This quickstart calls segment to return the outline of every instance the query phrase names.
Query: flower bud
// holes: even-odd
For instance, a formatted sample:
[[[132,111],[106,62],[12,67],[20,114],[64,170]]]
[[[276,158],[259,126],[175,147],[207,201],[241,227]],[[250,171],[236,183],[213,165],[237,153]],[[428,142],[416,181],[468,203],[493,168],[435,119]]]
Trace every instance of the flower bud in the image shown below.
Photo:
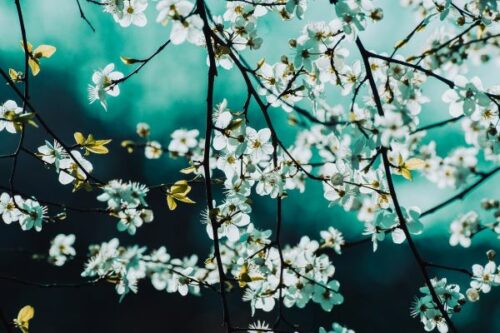
[[[141,122],[142,123],[138,123],[136,127],[136,132],[138,136],[142,137],[146,137],[150,135],[150,127],[147,123]]]
[[[470,302],[475,302],[479,300],[480,296],[479,291],[474,288],[469,288],[466,292],[467,297]]]
[[[375,8],[370,14],[371,19],[375,21],[379,21],[383,19],[384,16],[383,11],[381,8]]]

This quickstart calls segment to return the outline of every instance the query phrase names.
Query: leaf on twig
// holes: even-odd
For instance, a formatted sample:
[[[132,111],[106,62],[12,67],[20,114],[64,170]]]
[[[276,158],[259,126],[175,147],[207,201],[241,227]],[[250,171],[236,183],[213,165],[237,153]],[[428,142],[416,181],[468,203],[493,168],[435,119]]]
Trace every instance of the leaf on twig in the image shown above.
[[[186,180],[179,180],[167,190],[166,198],[168,206],[170,210],[175,210],[177,206],[177,201],[190,204],[196,203],[187,196],[191,190],[191,187]]]
[[[14,319],[14,323],[16,327],[20,329],[22,333],[28,333],[29,331],[29,324],[30,320],[34,317],[34,309],[31,305],[27,305],[20,309],[16,319]]]
[[[49,45],[41,45],[37,47],[34,51],[32,44],[28,42],[26,48],[23,41],[21,41],[21,46],[23,51],[27,51],[29,56],[28,64],[34,77],[40,72],[40,58],[50,58],[56,51],[56,47]]]
[[[416,158],[411,158],[403,162],[403,158],[400,154],[398,157],[398,169],[403,177],[406,179],[411,181],[413,178],[410,170],[418,170],[424,168],[426,164],[426,162],[420,159]]]
[[[106,139],[98,140],[94,139],[93,135],[89,134],[87,138],[80,132],[74,132],[74,139],[78,145],[85,149],[85,155],[90,155],[90,153],[99,154],[105,154],[109,153],[108,148],[104,146],[112,141],[110,139]]]

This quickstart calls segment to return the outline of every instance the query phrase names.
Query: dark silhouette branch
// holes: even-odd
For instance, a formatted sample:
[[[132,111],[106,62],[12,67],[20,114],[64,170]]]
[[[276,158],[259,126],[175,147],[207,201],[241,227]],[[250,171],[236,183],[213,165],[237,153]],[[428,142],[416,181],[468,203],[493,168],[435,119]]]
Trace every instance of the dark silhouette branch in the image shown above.
[[[430,267],[441,269],[459,272],[468,275],[469,277],[473,277],[473,273],[468,270],[463,268],[459,268],[445,265],[436,264],[429,262],[424,262],[425,266]]]
[[[58,288],[78,288],[94,286],[100,281],[104,281],[101,278],[83,282],[71,283],[43,283],[26,280],[11,276],[0,275],[0,280],[7,281],[22,285],[40,288],[47,288],[51,289]]]
[[[108,89],[110,89],[120,83],[122,83],[126,81],[131,77],[140,72],[143,67],[159,54],[170,44],[171,40],[169,38],[167,41],[160,45],[156,51],[148,57],[144,59],[134,59],[133,62],[136,63],[141,63],[137,68],[127,75],[120,79],[116,80],[110,85]]]
[[[448,124],[456,122],[459,120],[464,118],[464,114],[460,116],[456,117],[445,120],[427,125],[416,129],[409,134],[414,134],[419,132],[424,131],[435,128],[444,126]]]
[[[452,332],[457,332],[457,330],[440,300],[433,286],[425,265],[425,262],[421,256],[414,242],[406,224],[406,220],[401,209],[392,179],[391,168],[387,153],[388,149],[385,147],[381,147],[381,153],[383,161],[383,165],[386,176],[388,187],[399,222],[399,224],[405,235],[409,246],[421,272],[424,279],[425,283],[429,290],[433,300],[448,326]],[[362,58],[372,93],[377,109],[377,111],[380,116],[384,116],[384,112],[382,104],[376,84],[372,74],[369,59],[373,54],[367,51],[358,36],[356,43]]]
[[[435,206],[421,213],[422,218],[427,215],[431,214],[452,203],[457,200],[462,199],[470,192],[476,188],[487,179],[495,174],[500,170],[500,167],[496,167],[490,171],[485,173],[481,175],[479,179],[471,185],[467,187],[463,190],[450,198]]]
[[[81,5],[80,0],[76,0],[76,1],[78,8],[80,16],[87,24],[94,33],[96,31],[94,27],[88,19],[85,14],[83,10]]]
[[[213,129],[213,123],[212,123],[214,103],[214,85],[217,74],[215,56],[212,44],[211,33],[207,16],[207,9],[204,0],[196,0],[196,10],[203,21],[203,34],[205,39],[209,60],[209,64],[207,88],[206,109],[206,124],[205,141],[203,161],[203,166],[205,182],[206,197],[206,201],[208,209],[208,214],[212,228],[214,249],[214,253],[216,260],[219,277],[220,293],[223,309],[223,322],[226,327],[228,333],[231,333],[231,321],[228,302],[225,289],[225,283],[226,277],[220,251],[219,238],[218,233],[219,225],[215,214],[214,213],[213,198],[211,182],[210,153],[211,138]]]

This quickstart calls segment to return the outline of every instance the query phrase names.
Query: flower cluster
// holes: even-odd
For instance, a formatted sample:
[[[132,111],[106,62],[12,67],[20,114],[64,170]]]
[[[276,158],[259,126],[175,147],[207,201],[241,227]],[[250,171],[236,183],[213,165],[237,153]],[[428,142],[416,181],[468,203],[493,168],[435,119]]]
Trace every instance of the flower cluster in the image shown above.
[[[45,144],[37,148],[37,156],[44,162],[49,165],[53,165],[56,171],[59,175],[58,179],[61,184],[66,185],[72,183],[75,189],[77,189],[84,185],[87,180],[88,176],[93,170],[93,165],[86,159],[82,155],[78,150],[67,151],[58,141],[54,140],[53,144],[45,140]]]
[[[484,91],[481,81],[477,76],[468,81],[464,76],[457,76],[455,79],[455,88],[448,90],[444,93],[442,98],[445,103],[449,103],[449,112],[454,118],[463,115],[472,116],[473,113],[477,113],[481,114],[481,109],[487,107],[493,108],[489,105],[495,101],[491,101]],[[478,118],[479,114],[475,117]]]
[[[284,303],[287,307],[296,306],[302,308],[311,300],[319,304],[326,311],[330,311],[333,306],[343,303],[343,297],[339,293],[339,283],[335,280],[331,279],[335,270],[327,255],[315,253],[321,248],[319,242],[303,237],[297,246],[283,248],[284,267],[282,266],[278,249],[270,244],[271,231],[259,231],[249,223],[238,238],[229,236],[221,244],[221,254],[223,263],[245,291],[243,299],[249,301],[253,312],[257,309],[270,312],[274,307],[279,296],[280,273],[283,269],[283,291]],[[144,247],[135,246],[126,248],[120,247],[117,238],[90,248],[91,256],[82,275],[86,277],[99,277],[115,283],[118,294],[124,295],[130,291],[137,292],[137,281],[149,277],[155,289],[171,292],[178,292],[182,295],[189,293],[197,294],[201,285],[218,283],[218,275],[214,257],[205,261],[206,268],[196,267],[197,257],[193,256],[182,260],[171,258],[163,247],[146,255]],[[332,247],[339,250],[343,240],[341,233],[334,229],[321,233],[323,238],[321,247]]]
[[[497,11],[497,4],[493,1],[471,0],[464,3],[463,9],[456,6],[452,6],[452,1],[442,0],[429,1],[427,0],[400,0],[401,4],[404,6],[410,6],[415,9],[417,17],[422,18],[432,13],[439,13],[439,17],[441,21],[447,19],[453,22],[457,22],[460,26],[465,23],[466,15],[467,14],[474,18],[482,18],[481,22],[485,25],[488,25],[495,21],[495,14]]]
[[[447,187],[456,188],[466,183],[467,179],[474,174],[474,171],[478,163],[478,149],[472,147],[468,148],[463,147],[457,148],[449,152],[448,156],[442,157],[436,154],[436,143],[432,140],[430,143],[420,146],[419,151],[422,156],[425,157],[425,165],[422,171],[428,180],[436,184],[439,188],[443,188]]]
[[[423,51],[426,57],[417,56],[409,57],[410,60],[418,58],[427,68],[445,73],[450,77],[454,78],[458,75],[465,74],[470,64],[478,66],[490,62],[499,53],[493,38],[487,38],[493,32],[494,28],[483,25],[484,29],[478,33],[472,30],[468,31],[464,35],[463,31],[461,38],[448,47],[439,47],[446,43],[461,32],[453,26],[449,27],[443,26],[436,30],[429,36],[424,44]],[[465,53],[468,57],[462,57]],[[476,83],[479,80],[475,79]]]
[[[365,30],[367,18],[377,21],[383,19],[383,13],[381,8],[376,8],[370,0],[340,0],[335,2],[335,10],[337,15],[341,21],[342,29],[350,36],[351,40],[355,39],[359,31]]]
[[[301,238],[300,243],[293,247],[287,246],[282,249],[283,262],[281,262],[279,250],[273,246],[270,238],[271,232],[256,229],[253,224],[249,224],[238,240],[234,242],[229,239],[223,245],[221,251],[222,261],[244,290],[243,300],[249,302],[253,313],[257,310],[268,312],[274,308],[278,299],[281,294],[286,307],[296,306],[303,309],[311,300],[321,306],[323,310],[330,311],[334,306],[343,303],[343,297],[339,292],[339,282],[333,279],[335,269],[327,255],[317,253],[320,248],[320,243],[305,236]],[[207,269],[216,269],[213,259],[207,262]]]
[[[182,157],[188,155],[200,155],[200,152],[196,153],[197,148],[200,146],[198,137],[200,132],[196,129],[188,130],[182,129],[174,131],[171,135],[171,140],[168,146],[168,150],[173,156],[177,156]]]
[[[436,327],[440,333],[444,333],[448,332],[448,326],[445,319],[439,310],[437,304],[435,303],[428,287],[426,286],[419,289],[423,295],[415,299],[412,309],[411,314],[414,317],[418,317],[423,324],[426,331],[433,331]],[[456,284],[448,284],[446,278],[439,279],[433,278],[431,282],[437,296],[448,316],[452,316],[454,313],[459,312],[466,301],[464,295],[460,293],[460,287]]]
[[[107,1],[103,6],[103,10],[108,13],[112,15],[113,19],[123,27],[129,27],[130,25],[134,25],[140,27],[144,27],[147,23],[147,18],[144,12],[147,8],[148,4],[147,0],[114,0],[112,1]]]
[[[341,253],[341,248],[345,243],[342,233],[338,230],[332,227],[329,227],[328,230],[322,231],[320,231],[320,235],[322,239],[322,243],[321,247],[325,248],[329,248],[333,249],[336,253],[340,255]]]
[[[451,235],[449,241],[451,246],[455,246],[459,244],[463,247],[466,248],[470,247],[472,238],[478,233],[484,230],[490,230],[500,236],[500,218],[499,209],[500,205],[498,200],[494,199],[484,199],[481,203],[481,207],[484,211],[492,213],[494,221],[490,223],[482,223],[480,216],[476,211],[470,211],[462,215],[460,215],[451,223],[450,228]]]
[[[138,287],[138,282],[143,279],[150,278],[152,285],[159,290],[164,290],[170,293],[178,292],[184,296],[190,293],[195,295],[199,293],[201,281],[207,274],[206,270],[196,266],[197,260],[196,256],[182,259],[171,258],[164,246],[147,254],[146,247],[133,246],[125,247],[120,245],[118,239],[114,238],[108,242],[104,242],[99,245],[90,245],[89,250],[89,258],[82,273],[83,277],[104,279],[115,285],[116,292],[123,298],[131,291],[136,294]]]
[[[107,208],[110,215],[119,219],[117,226],[118,231],[127,231],[129,234],[134,235],[138,227],[153,220],[153,211],[147,208],[146,196],[149,190],[147,186],[134,182],[129,182],[125,183],[120,180],[112,180],[102,187],[103,193],[98,196],[97,200],[107,203]]]
[[[333,323],[331,328],[332,329],[328,330],[322,327],[319,329],[319,333],[355,333],[355,331],[347,328],[337,323]]]
[[[37,232],[42,230],[43,221],[47,221],[47,207],[42,205],[34,198],[25,199],[18,195],[10,196],[8,192],[3,192],[0,196],[0,215],[5,224],[10,224],[13,222],[18,222],[22,230],[26,231],[34,228]]]
[[[66,261],[71,259],[76,255],[76,251],[73,246],[75,239],[75,235],[73,234],[67,235],[63,234],[59,234],[51,241],[51,245],[49,251],[49,256],[48,261],[56,266],[63,266],[66,262]]]
[[[492,231],[496,233],[498,238],[500,238],[500,201],[496,199],[483,199],[481,203],[481,207],[492,215],[494,221],[493,222],[489,224],[485,224],[486,227],[491,229]]]
[[[302,308],[313,302],[327,312],[344,302],[333,261],[349,245],[371,240],[374,252],[387,235],[396,245],[408,241],[427,282],[412,307],[411,315],[420,319],[426,331],[448,332],[449,317],[460,311],[468,298],[471,303],[500,283],[500,271],[490,250],[486,265],[473,264],[472,271],[430,263],[421,258],[411,238],[424,232],[420,208],[400,206],[394,183],[423,177],[440,188],[460,188],[481,177],[461,193],[427,211],[424,216],[460,198],[498,171],[500,126],[498,106],[500,85],[485,88],[478,77],[466,78],[468,62],[485,63],[498,52],[498,11],[493,1],[471,0],[462,5],[446,0],[402,0],[403,4],[413,6],[424,19],[388,54],[366,50],[359,33],[365,30],[369,22],[382,20],[384,13],[369,0],[330,0],[335,17],[326,21],[310,21],[288,42],[289,50],[273,61],[260,60],[253,64],[246,61],[241,52],[262,48],[262,17],[275,12],[282,20],[305,19],[309,0],[255,0],[225,1],[218,16],[205,1],[181,0],[156,0],[156,22],[170,28],[169,37],[152,55],[143,59],[120,57],[126,65],[139,65],[126,76],[111,63],[93,73],[88,92],[90,104],[98,101],[106,111],[108,96],[118,97],[121,83],[134,76],[168,45],[188,43],[207,49],[208,81],[206,138],[197,129],[175,128],[167,142],[152,138],[149,124],[137,123],[138,139],[121,142],[130,153],[139,148],[147,159],[155,160],[167,155],[188,164],[180,172],[194,177],[156,186],[121,180],[100,181],[91,175],[93,164],[85,158],[90,154],[107,154],[109,140],[95,140],[92,134],[74,133],[76,145],[64,145],[36,113],[37,119],[52,138],[32,154],[23,141],[25,124],[36,126],[34,109],[28,102],[27,74],[10,69],[11,85],[25,82],[25,99],[22,108],[10,99],[0,106],[0,131],[23,134],[17,152],[1,157],[17,159],[19,151],[33,155],[58,173],[60,184],[73,184],[74,189],[102,190],[96,200],[106,203],[106,209],[97,209],[117,219],[117,230],[134,236],[138,228],[154,219],[146,201],[150,189],[161,188],[170,211],[180,203],[196,204],[189,196],[192,183],[204,183],[208,201],[200,219],[214,244],[207,258],[199,264],[197,255],[173,259],[164,247],[149,251],[144,245],[121,246],[117,238],[89,247],[89,257],[81,276],[112,283],[121,297],[138,291],[139,281],[149,279],[155,289],[173,293],[198,295],[204,286],[221,294],[239,287],[244,302],[248,303],[253,317],[257,311],[270,312],[279,307],[278,324],[283,316],[282,306]],[[341,231],[330,225],[320,232],[317,240],[303,235],[296,245],[285,245],[282,235],[282,203],[292,191],[303,192],[314,181],[325,206],[338,206],[357,217],[367,237],[347,244]],[[0,194],[0,215],[5,223],[18,222],[23,230],[41,230],[44,221],[48,221],[47,208],[34,198],[22,199],[13,188],[15,162],[9,192]],[[472,236],[488,228],[500,236],[499,200],[484,200],[482,206],[495,220],[487,225],[476,211],[469,211],[451,222],[449,244],[470,247]],[[212,109],[217,67],[241,72],[249,95],[241,110],[231,109],[226,98]],[[97,3],[122,27],[147,25],[148,0],[111,0]],[[434,78],[449,87],[441,97],[452,118],[422,126],[424,105],[430,101],[424,86]],[[428,130],[460,121],[466,145],[445,149],[427,136]],[[60,267],[76,255],[74,235],[58,234],[50,244],[48,262]],[[256,196],[277,201],[276,233],[261,228],[252,214]],[[417,34],[435,20],[456,22],[452,28],[441,27],[427,38],[422,54],[403,55],[400,50]],[[448,284],[447,279],[427,279],[429,267],[459,271],[472,277],[465,297],[457,284]],[[55,47],[43,44],[33,50],[31,44],[23,46],[27,63],[35,76],[39,71],[39,59],[54,54]],[[277,116],[286,116],[296,134],[290,145],[274,122]],[[248,327],[249,332],[273,331],[276,327],[257,320]],[[319,328],[319,333],[354,333],[336,322],[329,329]],[[262,113],[266,125],[249,121],[254,106]],[[286,112],[276,116],[276,109]],[[66,206],[46,201],[48,205]],[[89,23],[80,7],[81,16]]]
[[[375,220],[365,223],[366,229],[364,234],[371,235],[373,245],[373,249],[375,252],[378,246],[378,241],[383,241],[387,232],[391,232],[392,239],[394,243],[399,244],[403,243],[406,239],[406,235],[400,225],[401,223],[405,223],[406,227],[410,234],[417,235],[422,234],[424,226],[419,220],[419,218],[421,213],[417,206],[402,210],[405,221],[399,221],[395,213],[393,213],[386,211],[381,211],[377,214]]]
[[[266,332],[270,331],[270,326],[264,321],[257,320],[256,322],[249,324],[249,330],[246,331],[249,333],[257,333]]]
[[[139,141],[129,140],[122,141],[121,146],[131,153],[137,148],[144,148],[144,154],[147,159],[158,159],[162,156],[164,152],[169,152],[171,157],[188,157],[191,162],[196,161],[198,162],[202,160],[204,140],[199,138],[199,132],[196,128],[191,130],[181,129],[175,130],[171,135],[171,140],[166,148],[159,141],[151,139],[151,130],[149,124],[141,122],[136,125],[136,132],[140,139]]]
[[[156,7],[158,14],[156,21],[166,26],[171,20],[172,26],[170,34],[170,39],[173,44],[180,44],[186,41],[196,45],[204,45],[204,39],[202,31],[204,23],[198,14],[195,14],[195,7],[192,2],[185,0],[160,0]]]
[[[12,100],[8,100],[1,105],[0,106],[0,132],[4,130],[10,133],[14,134],[21,131],[23,125],[30,117],[31,113],[24,113],[22,107],[18,106],[16,102]]]
[[[143,142],[136,142],[132,140],[126,140],[122,141],[121,146],[126,149],[129,153],[133,152],[135,148],[144,148],[144,154],[147,159],[159,159],[163,154],[165,150],[161,144],[161,143],[155,140],[150,140],[151,131],[150,129],[150,125],[143,122],[141,122],[136,125],[136,132],[139,137]]]
[[[116,82],[124,77],[123,73],[114,70],[115,66],[113,63],[109,63],[104,69],[95,71],[92,76],[92,80],[93,84],[89,84],[88,89],[89,102],[94,103],[95,101],[99,101],[104,109],[107,110],[107,105],[106,96],[108,95],[114,97],[118,96],[120,94],[120,90],[119,86]]]
[[[478,112],[474,113],[471,117],[467,117],[462,120],[462,127],[465,137],[465,141],[479,151],[484,152],[484,158],[497,163],[499,159],[499,155],[497,152],[498,143],[498,138],[500,134],[499,113],[498,109],[495,105],[491,105],[490,107],[482,109]]]
[[[477,213],[473,211],[472,211],[460,216],[452,222],[450,226],[451,236],[449,242],[451,246],[455,246],[459,244],[463,247],[468,248],[471,244],[471,237],[475,235],[479,231],[480,225],[479,217]]]
[[[490,292],[492,287],[499,286],[500,284],[500,264],[498,267],[494,261],[495,257],[495,253],[492,249],[487,252],[488,262],[486,265],[473,264],[472,269],[473,275],[470,283],[470,287],[467,291],[467,296],[470,301],[474,302],[478,300],[480,296],[480,292],[486,293]]]

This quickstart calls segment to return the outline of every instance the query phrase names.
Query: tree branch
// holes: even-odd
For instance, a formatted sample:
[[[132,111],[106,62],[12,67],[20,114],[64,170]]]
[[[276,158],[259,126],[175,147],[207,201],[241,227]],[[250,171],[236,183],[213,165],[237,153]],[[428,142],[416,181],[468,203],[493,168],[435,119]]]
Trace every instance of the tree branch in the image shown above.
[[[91,23],[86,16],[84,12],[80,3],[80,0],[76,0],[76,1],[78,8],[80,16],[87,24],[94,33],[96,31],[92,24]]]
[[[209,24],[207,17],[207,9],[204,0],[196,0],[197,11],[204,23],[203,28],[203,36],[204,34],[209,59],[208,82],[206,104],[206,124],[205,141],[203,161],[203,165],[208,213],[210,220],[213,235],[214,253],[216,259],[218,272],[220,281],[220,293],[223,309],[223,321],[228,333],[231,333],[231,322],[229,308],[225,288],[225,273],[220,251],[218,232],[219,225],[216,217],[214,214],[213,197],[211,183],[210,153],[211,137],[213,129],[212,116],[214,104],[213,100],[214,90],[214,84],[217,73],[214,50],[213,49]]]
[[[400,226],[406,237],[407,241],[420,270],[434,302],[445,320],[448,326],[452,332],[458,332],[440,300],[433,286],[425,265],[425,262],[422,258],[417,248],[407,227],[405,219],[400,206],[393,182],[390,167],[390,163],[387,154],[388,149],[385,147],[381,147],[381,153],[383,161],[383,165],[390,193],[396,213],[400,223]],[[383,107],[371,69],[369,59],[372,54],[365,49],[359,37],[356,40],[356,44],[362,57],[362,58],[377,109],[378,115],[383,116],[384,114]]]

